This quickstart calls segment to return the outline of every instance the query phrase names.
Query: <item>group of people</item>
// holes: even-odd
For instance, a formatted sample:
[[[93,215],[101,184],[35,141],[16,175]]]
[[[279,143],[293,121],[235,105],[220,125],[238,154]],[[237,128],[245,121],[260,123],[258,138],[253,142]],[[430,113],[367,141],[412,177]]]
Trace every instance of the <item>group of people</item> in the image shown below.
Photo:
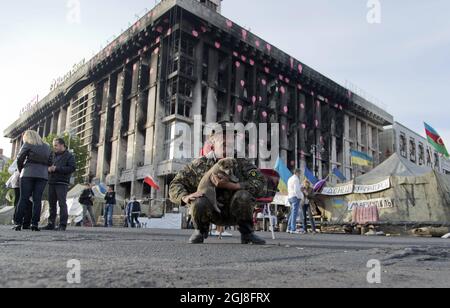
[[[25,229],[29,229],[33,231],[40,231],[39,226],[41,216],[43,192],[48,184],[48,195],[50,210],[50,214],[46,230],[54,230],[65,231],[67,227],[68,216],[67,201],[67,195],[71,177],[76,170],[76,165],[74,156],[67,148],[64,139],[60,138],[53,139],[53,150],[42,139],[37,132],[30,130],[24,133],[23,138],[23,144],[12,167],[13,174],[9,182],[11,187],[14,188],[16,197],[16,209],[14,215],[14,230],[19,231]],[[60,208],[60,221],[59,226],[56,226],[57,210],[58,203]]]
[[[55,138],[52,145],[53,150],[43,140],[37,132],[30,130],[23,134],[23,145],[9,170],[11,177],[7,183],[8,187],[14,189],[15,195],[14,230],[19,231],[23,230],[40,231],[39,225],[41,216],[43,195],[46,187],[48,185],[49,216],[48,223],[43,229],[49,231],[66,231],[69,217],[67,202],[67,196],[72,176],[76,169],[75,157],[68,149],[63,138]],[[96,221],[93,206],[94,193],[92,184],[87,183],[78,200],[83,208],[83,218],[88,217],[92,226],[96,226]],[[116,203],[114,188],[109,187],[105,197],[105,227],[112,227],[113,208]],[[59,205],[59,224],[56,226]]]
[[[312,231],[313,234],[317,233],[314,218],[312,214],[311,206],[311,202],[314,196],[314,191],[311,183],[307,180],[301,183],[301,169],[296,169],[293,176],[289,179],[288,184],[288,201],[290,205],[291,209],[291,213],[289,217],[287,232],[293,234],[304,234],[308,233],[308,227],[307,218],[309,217],[310,222]],[[300,213],[302,214],[302,229],[297,231],[297,219]]]

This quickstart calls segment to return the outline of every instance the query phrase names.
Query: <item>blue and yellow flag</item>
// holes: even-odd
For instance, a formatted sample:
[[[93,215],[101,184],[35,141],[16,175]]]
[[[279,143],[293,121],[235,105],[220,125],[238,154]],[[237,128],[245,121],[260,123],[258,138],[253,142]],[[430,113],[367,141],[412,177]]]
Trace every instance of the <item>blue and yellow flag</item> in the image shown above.
[[[305,177],[311,184],[316,185],[319,181],[318,179],[311,170],[307,167],[305,167],[305,169],[304,173]]]
[[[274,169],[278,172],[280,176],[280,180],[278,188],[279,192],[283,194],[288,194],[288,189],[287,185],[289,180],[293,175],[281,158],[278,158]]]
[[[351,152],[352,162],[353,165],[367,167],[372,167],[373,165],[373,158],[368,155],[364,153],[352,150]]]

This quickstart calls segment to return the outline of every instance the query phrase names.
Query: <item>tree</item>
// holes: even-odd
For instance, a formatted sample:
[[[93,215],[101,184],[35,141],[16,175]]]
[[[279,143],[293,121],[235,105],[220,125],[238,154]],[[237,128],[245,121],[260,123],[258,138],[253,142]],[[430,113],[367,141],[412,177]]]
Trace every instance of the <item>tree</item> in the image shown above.
[[[71,137],[67,132],[63,136],[59,136],[54,134],[52,134],[43,139],[49,144],[52,144],[55,138],[63,138],[66,144],[75,156],[76,164],[75,180],[75,184],[82,184],[85,180],[85,173],[87,165],[88,159],[88,153],[87,148],[81,144],[81,140],[77,137]]]
[[[8,171],[9,166],[13,163],[12,159],[5,164],[4,168],[0,172],[0,206],[5,205],[13,205],[14,201],[14,198],[11,198],[11,194],[10,192],[11,190],[6,188],[6,183],[11,176]],[[8,199],[7,197],[8,194]]]

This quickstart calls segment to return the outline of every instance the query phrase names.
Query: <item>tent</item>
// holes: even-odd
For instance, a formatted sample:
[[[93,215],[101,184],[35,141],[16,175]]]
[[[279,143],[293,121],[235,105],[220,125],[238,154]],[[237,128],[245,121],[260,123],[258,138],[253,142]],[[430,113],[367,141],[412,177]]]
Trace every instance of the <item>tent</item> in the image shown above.
[[[450,176],[441,174],[428,167],[418,166],[395,153],[388,159],[370,172],[355,179],[354,181],[336,186],[328,186],[323,189],[318,199],[323,209],[324,216],[330,223],[339,224],[395,223],[419,223],[450,224]]]
[[[15,208],[11,206],[0,207],[0,225],[9,225],[12,223],[13,215],[14,217]]]

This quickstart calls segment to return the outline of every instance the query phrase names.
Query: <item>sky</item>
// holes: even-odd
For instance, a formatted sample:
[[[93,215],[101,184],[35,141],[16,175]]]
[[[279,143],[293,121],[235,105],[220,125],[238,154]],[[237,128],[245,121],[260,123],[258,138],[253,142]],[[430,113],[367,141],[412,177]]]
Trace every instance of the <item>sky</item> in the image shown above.
[[[369,23],[367,17],[371,0],[223,0],[222,14],[328,77],[344,85],[348,81],[360,88],[394,116],[395,120],[424,135],[423,121],[428,122],[442,135],[446,144],[450,147],[450,102],[446,92],[450,87],[450,0],[378,0],[381,6],[379,23]],[[89,59],[123,30],[136,21],[138,16],[154,6],[157,1],[130,0],[126,2],[118,0],[51,0],[29,1],[17,0],[0,3],[0,131],[3,138],[3,131],[18,118],[21,109],[38,94],[41,98],[48,94],[53,79],[63,75],[84,58]],[[8,139],[0,138],[0,146],[9,156],[11,147]]]

